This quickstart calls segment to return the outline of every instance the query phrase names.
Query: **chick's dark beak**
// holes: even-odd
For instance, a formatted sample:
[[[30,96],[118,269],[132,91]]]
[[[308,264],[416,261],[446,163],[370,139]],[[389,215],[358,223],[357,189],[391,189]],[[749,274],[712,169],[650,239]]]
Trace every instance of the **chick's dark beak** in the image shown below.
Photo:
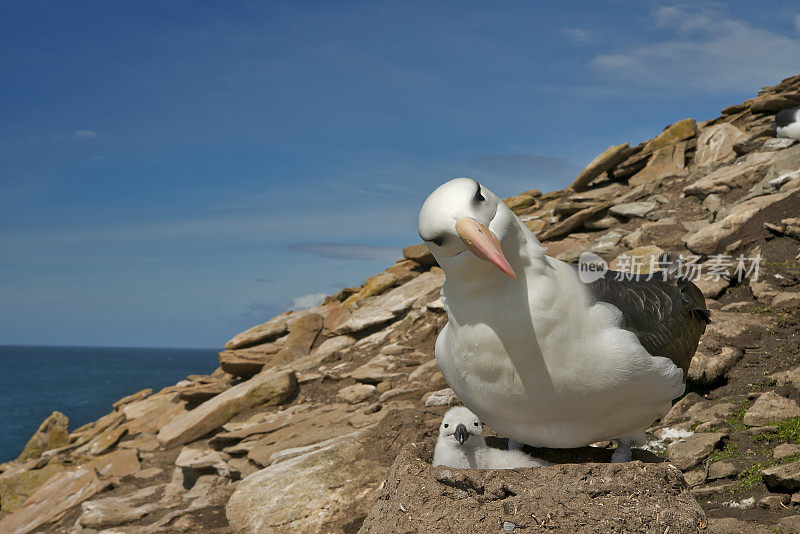
[[[456,428],[454,435],[455,439],[462,445],[468,440],[469,434],[464,424],[459,424]]]

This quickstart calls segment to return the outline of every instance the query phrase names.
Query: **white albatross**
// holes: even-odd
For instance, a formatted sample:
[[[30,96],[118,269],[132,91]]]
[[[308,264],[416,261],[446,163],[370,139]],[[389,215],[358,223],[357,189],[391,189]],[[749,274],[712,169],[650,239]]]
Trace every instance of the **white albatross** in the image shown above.
[[[776,114],[776,132],[778,137],[791,138],[800,141],[800,107],[794,107],[782,110]]]
[[[426,199],[419,216],[419,233],[447,276],[442,295],[449,320],[436,340],[436,360],[446,381],[466,406],[495,431],[519,443],[542,447],[567,448],[583,446],[606,439],[616,439],[619,446],[612,460],[625,462],[631,458],[630,446],[644,443],[644,429],[668,412],[672,400],[684,393],[684,375],[709,318],[703,297],[697,286],[683,279],[616,280],[612,271],[593,283],[582,283],[575,267],[548,256],[538,240],[497,196],[473,179],[458,178],[443,184]]]

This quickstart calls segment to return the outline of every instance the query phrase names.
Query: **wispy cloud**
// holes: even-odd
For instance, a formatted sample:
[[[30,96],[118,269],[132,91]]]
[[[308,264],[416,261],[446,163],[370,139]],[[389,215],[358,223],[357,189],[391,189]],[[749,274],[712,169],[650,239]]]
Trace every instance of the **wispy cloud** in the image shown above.
[[[299,296],[292,299],[291,308],[294,310],[298,310],[307,309],[321,304],[327,295],[324,293],[312,293],[300,296]]]
[[[72,137],[79,139],[96,139],[100,137],[100,135],[97,131],[86,129],[82,130],[77,130],[73,132]]]
[[[623,51],[601,54],[594,58],[592,65],[599,73],[615,77],[634,84],[670,88],[683,87],[695,91],[743,90],[747,91],[796,73],[800,51],[800,39],[754,26],[750,22],[734,18],[714,7],[696,7],[681,3],[671,6],[662,6],[651,12],[650,24],[669,33],[669,37],[657,42],[632,46]]]
[[[587,30],[579,28],[563,28],[560,32],[564,35],[571,41],[576,44],[584,44],[590,42],[592,39],[592,34]]]
[[[389,261],[399,259],[401,254],[400,250],[396,248],[353,244],[337,243],[319,243],[295,243],[288,246],[290,250],[302,252],[326,258],[337,259],[360,260],[385,260]]]

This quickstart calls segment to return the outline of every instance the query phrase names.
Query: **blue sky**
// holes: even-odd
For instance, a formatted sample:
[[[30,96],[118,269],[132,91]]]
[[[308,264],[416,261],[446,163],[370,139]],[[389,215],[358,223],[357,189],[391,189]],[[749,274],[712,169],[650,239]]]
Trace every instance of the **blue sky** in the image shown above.
[[[0,4],[0,80],[0,344],[217,347],[241,329],[365,279],[400,258],[400,247],[418,242],[415,214],[428,193],[446,179],[465,175],[478,178],[503,197],[533,188],[560,189],[595,155],[610,145],[652,138],[666,125],[686,117],[712,118],[724,107],[754,95],[760,87],[800,72],[800,8],[792,2],[669,3],[643,2],[164,2],[6,1]]]

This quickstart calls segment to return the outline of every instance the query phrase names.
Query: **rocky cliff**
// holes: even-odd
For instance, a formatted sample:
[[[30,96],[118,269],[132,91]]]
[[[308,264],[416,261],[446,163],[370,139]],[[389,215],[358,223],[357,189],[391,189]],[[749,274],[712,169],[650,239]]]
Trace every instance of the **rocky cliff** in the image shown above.
[[[505,200],[555,257],[572,263],[589,250],[619,269],[640,265],[647,273],[667,251],[704,291],[713,318],[689,370],[689,392],[650,431],[649,451],[638,451],[634,462],[621,466],[608,464],[609,443],[579,450],[535,451],[557,464],[551,467],[505,472],[456,471],[430,467],[431,448],[440,417],[448,406],[458,401],[440,376],[433,357],[434,340],[446,321],[438,294],[445,277],[421,244],[404,249],[402,259],[357,287],[343,289],[315,308],[283,314],[233,337],[219,355],[220,369],[208,376],[193,376],[161,391],[144,390],[116,402],[108,416],[71,431],[62,413],[48,417],[17,460],[0,465],[0,532],[359,532],[448,532],[470,526],[484,532],[535,530],[593,532],[800,532],[800,254],[800,144],[774,137],[774,113],[800,102],[800,79],[797,75],[708,121],[680,120],[644,144],[612,146],[589,164],[566,190],[543,193],[534,189]]]

